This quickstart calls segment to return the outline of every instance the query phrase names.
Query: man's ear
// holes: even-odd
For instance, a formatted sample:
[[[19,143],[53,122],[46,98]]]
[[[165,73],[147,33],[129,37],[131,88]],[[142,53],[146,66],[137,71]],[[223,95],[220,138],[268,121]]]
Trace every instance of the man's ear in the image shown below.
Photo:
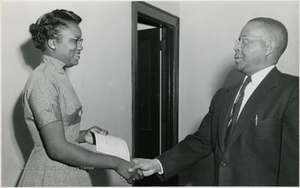
[[[56,39],[49,39],[47,42],[48,47],[53,50],[56,48]]]
[[[266,49],[266,54],[267,56],[273,53],[276,47],[276,45],[274,41],[271,40],[267,42]]]

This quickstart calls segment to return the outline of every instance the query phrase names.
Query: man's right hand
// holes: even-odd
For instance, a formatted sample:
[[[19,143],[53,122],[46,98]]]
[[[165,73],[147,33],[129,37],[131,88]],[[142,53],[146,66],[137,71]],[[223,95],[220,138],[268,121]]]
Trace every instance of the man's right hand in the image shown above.
[[[136,170],[140,169],[145,177],[150,176],[153,174],[160,172],[162,170],[158,161],[154,159],[149,159],[137,158],[133,159],[133,160],[135,163],[132,167],[128,169],[128,172],[132,172]]]

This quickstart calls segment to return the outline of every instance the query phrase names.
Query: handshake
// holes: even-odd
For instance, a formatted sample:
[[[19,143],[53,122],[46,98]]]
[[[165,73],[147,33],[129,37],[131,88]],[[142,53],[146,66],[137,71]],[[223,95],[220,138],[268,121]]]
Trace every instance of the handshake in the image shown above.
[[[116,172],[120,175],[122,180],[125,181],[126,181],[130,184],[132,184],[134,181],[142,179],[145,177],[150,176],[154,174],[162,171],[160,164],[157,159],[152,159],[134,158],[130,163],[131,167],[127,168],[127,171],[125,172],[121,169],[125,169],[123,167],[118,170],[117,168]]]

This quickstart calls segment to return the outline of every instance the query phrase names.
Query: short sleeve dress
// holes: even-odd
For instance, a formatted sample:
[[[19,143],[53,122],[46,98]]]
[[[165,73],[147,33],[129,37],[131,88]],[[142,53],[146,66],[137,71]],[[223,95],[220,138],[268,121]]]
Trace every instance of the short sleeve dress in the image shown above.
[[[71,143],[78,144],[76,140],[79,134],[82,111],[82,107],[80,102],[70,81],[67,76],[66,72],[63,68],[65,64],[58,60],[49,56],[43,55],[42,58],[41,63],[33,72],[26,83],[23,94],[23,104],[25,120],[34,142],[34,147],[32,152],[24,169],[21,177],[18,186],[92,186],[91,179],[87,171],[88,167],[82,168],[69,166],[59,162],[51,160],[46,153],[39,133],[40,129],[52,122],[59,121],[63,122],[66,140]]]

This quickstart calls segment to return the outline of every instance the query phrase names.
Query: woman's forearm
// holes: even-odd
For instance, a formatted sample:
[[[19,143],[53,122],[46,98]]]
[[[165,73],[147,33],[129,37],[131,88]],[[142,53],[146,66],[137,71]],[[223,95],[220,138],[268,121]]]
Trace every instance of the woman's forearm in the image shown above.
[[[87,150],[83,148],[78,145],[68,142],[65,137],[64,129],[63,125],[61,121],[57,121],[49,124],[40,129],[42,139],[47,153],[50,158],[59,162],[69,165],[76,166],[76,167],[87,166],[94,167],[100,169],[116,169],[116,165],[120,163],[125,163],[126,161],[118,158],[97,153]],[[85,140],[81,136],[85,133],[80,131],[77,141]]]
[[[59,151],[53,152],[52,159],[65,164],[78,167],[93,167],[97,169],[111,169],[115,170],[116,169],[118,164],[122,162],[119,158],[102,154],[93,152],[85,149],[77,145],[70,143],[66,142],[68,143],[63,144],[58,148],[56,149]],[[125,162],[124,159],[123,162]]]

